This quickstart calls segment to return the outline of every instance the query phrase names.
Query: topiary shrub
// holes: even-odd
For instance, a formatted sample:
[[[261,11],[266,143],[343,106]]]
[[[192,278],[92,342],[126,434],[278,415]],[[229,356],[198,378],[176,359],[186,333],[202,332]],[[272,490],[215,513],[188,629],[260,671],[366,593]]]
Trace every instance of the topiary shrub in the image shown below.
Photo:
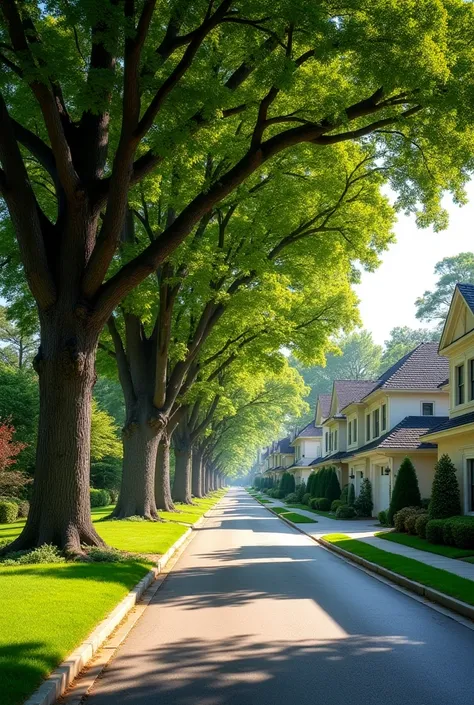
[[[406,507],[421,507],[421,499],[416,472],[412,462],[409,457],[405,457],[400,466],[396,479],[391,498],[388,516],[389,523],[392,524],[395,514],[400,510]]]
[[[440,519],[430,519],[426,525],[426,538],[430,543],[437,544],[443,544],[443,534],[444,524],[446,520]]]
[[[341,519],[351,519],[356,517],[357,515],[355,508],[349,505],[342,505],[337,508],[336,514],[336,518]]]
[[[454,544],[457,548],[466,549],[474,549],[474,517],[460,517],[457,520],[452,522],[451,529],[454,540]]]
[[[286,502],[291,504],[298,503],[299,499],[298,494],[295,492],[288,494],[285,499]]]
[[[394,517],[393,521],[396,532],[405,532],[405,522],[407,518],[413,514],[417,514],[420,508],[418,507],[405,507],[397,512]]]
[[[312,498],[311,503],[311,507],[317,510],[322,511],[330,511],[330,503],[328,499],[324,497],[321,497],[317,498]]]
[[[284,491],[280,489],[275,489],[277,490],[273,490],[273,492],[272,497],[276,499],[283,499],[285,495]]]
[[[381,510],[378,514],[378,520],[381,525],[386,526],[387,526],[387,514],[388,510]]]
[[[405,531],[409,534],[416,535],[416,522],[419,517],[423,515],[427,515],[427,511],[421,510],[408,516],[405,520]]]
[[[308,478],[306,488],[306,493],[308,493],[312,498],[313,494],[313,486],[315,477],[315,473],[313,472],[312,471]]]
[[[449,456],[444,453],[435,465],[435,473],[432,488],[432,494],[429,509],[429,514],[431,519],[442,519],[461,514],[461,508],[459,487],[456,475],[456,469]]]
[[[90,488],[90,496],[91,508],[103,507],[107,506],[111,503],[111,499],[109,494],[106,490],[100,489]]]
[[[311,501],[311,496],[309,492],[306,492],[303,496],[302,500],[302,504],[309,505],[310,499]]]
[[[348,503],[348,498],[349,486],[347,483],[343,488],[341,492],[340,499],[343,505]]]
[[[284,498],[289,494],[295,492],[295,479],[293,474],[286,472],[284,472],[281,477],[279,488],[283,493]]]
[[[350,483],[348,490],[348,500],[347,502],[348,506],[354,506],[355,500],[355,489],[354,484]]]
[[[9,524],[15,522],[18,516],[18,504],[11,501],[4,500],[0,502],[0,524],[5,523]]]
[[[303,496],[306,494],[306,485],[304,481],[303,481],[297,486],[296,491],[296,493],[298,497],[297,501],[298,503],[302,503]]]
[[[336,512],[338,508],[344,504],[340,499],[335,499],[337,500],[333,500],[331,504],[331,512]]]
[[[372,486],[370,480],[367,478],[363,478],[359,495],[353,504],[358,516],[363,517],[371,517],[373,509],[372,490]]]
[[[328,474],[328,480],[326,488],[324,495],[331,503],[335,500],[340,500],[341,490],[337,474],[334,468],[330,468]]]
[[[426,527],[429,520],[429,517],[428,513],[419,514],[416,518],[415,525],[416,534],[422,538],[426,538]]]

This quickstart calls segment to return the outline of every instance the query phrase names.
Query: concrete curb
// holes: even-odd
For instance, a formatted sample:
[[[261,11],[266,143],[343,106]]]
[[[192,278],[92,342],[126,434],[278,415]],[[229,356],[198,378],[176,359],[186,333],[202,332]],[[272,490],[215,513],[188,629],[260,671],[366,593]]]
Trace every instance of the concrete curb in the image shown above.
[[[316,543],[333,552],[340,555],[349,561],[358,564],[368,571],[375,573],[407,590],[425,598],[430,601],[474,621],[474,607],[466,603],[410,579],[358,556],[327,541],[322,538],[315,538],[297,525],[275,512],[269,507],[259,502],[260,505],[269,511],[272,515],[276,516],[282,520],[288,525],[305,535]]]
[[[192,533],[201,526],[207,516],[207,512],[202,516],[158,559],[155,566],[144,577],[122,600],[107,617],[102,620],[92,632],[51,674],[23,705],[53,705],[66,691],[74,680],[129,612],[133,609],[147,589],[163,571],[168,562],[183,546]],[[219,500],[211,509],[218,505]]]

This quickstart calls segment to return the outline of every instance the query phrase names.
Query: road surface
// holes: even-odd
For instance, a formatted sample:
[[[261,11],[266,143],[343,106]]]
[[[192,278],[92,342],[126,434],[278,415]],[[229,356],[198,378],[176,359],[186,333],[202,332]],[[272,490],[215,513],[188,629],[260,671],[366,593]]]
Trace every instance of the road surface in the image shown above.
[[[386,585],[339,559],[273,516],[241,490],[232,488],[186,549],[174,569],[87,698],[87,705],[468,705],[474,702],[474,631]]]

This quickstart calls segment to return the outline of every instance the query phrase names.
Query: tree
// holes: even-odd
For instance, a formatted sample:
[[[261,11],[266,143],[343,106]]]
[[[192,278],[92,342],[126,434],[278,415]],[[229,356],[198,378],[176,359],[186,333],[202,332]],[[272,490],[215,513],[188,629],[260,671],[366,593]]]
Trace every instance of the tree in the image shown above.
[[[108,456],[114,458],[121,458],[122,454],[122,447],[117,432],[114,420],[107,412],[100,409],[96,401],[92,400],[92,405],[91,430],[91,442],[90,455],[92,461],[98,461]]]
[[[22,369],[31,364],[33,353],[37,348],[37,339],[35,335],[25,329],[15,321],[8,319],[8,310],[4,307],[0,307],[0,341],[3,345],[0,348],[0,359],[5,363]]]
[[[384,342],[384,349],[380,364],[379,374],[383,373],[421,343],[424,342],[436,341],[440,338],[438,331],[429,329],[412,329],[406,326],[404,327],[395,327],[390,332],[390,338]]]
[[[331,468],[330,472],[329,479],[326,489],[325,496],[332,504],[332,501],[340,499],[341,493],[341,489],[340,485],[335,469]]]
[[[28,479],[23,473],[10,469],[16,464],[16,458],[26,445],[14,440],[15,430],[9,421],[0,420],[0,495],[15,495],[28,483]]]
[[[238,188],[249,176],[286,151],[307,143],[321,150],[348,140],[373,141],[380,169],[391,166],[391,183],[400,194],[398,205],[419,213],[420,224],[444,221],[439,203],[442,190],[449,187],[459,199],[469,160],[470,76],[472,69],[468,38],[473,7],[459,0],[431,0],[425,14],[380,1],[348,15],[323,4],[308,8],[307,0],[285,0],[277,6],[265,0],[256,8],[227,0],[216,4],[198,0],[191,9],[155,0],[93,3],[83,0],[74,3],[2,0],[0,26],[2,74],[0,78],[0,187],[18,243],[22,267],[39,312],[42,343],[37,361],[41,401],[35,483],[30,513],[22,535],[12,545],[14,551],[51,541],[76,554],[83,544],[102,544],[89,513],[89,456],[90,418],[95,356],[99,335],[116,306],[175,250],[208,211]],[[189,188],[176,216],[146,248],[116,270],[114,257],[124,228],[129,191],[152,172],[159,180],[172,162],[189,175]],[[212,148],[215,164],[203,180],[201,165]]]
[[[24,448],[16,458],[16,470],[26,473],[27,478],[33,474],[35,459],[35,447],[39,409],[39,400],[37,378],[33,371],[23,370],[0,363],[0,418],[11,420],[11,424],[15,429],[15,440],[23,444]]]
[[[391,497],[390,505],[387,516],[389,524],[393,526],[393,516],[400,510],[406,507],[421,507],[421,497],[415,468],[410,458],[406,456],[400,465],[396,478]]]
[[[363,478],[361,485],[360,492],[353,505],[356,511],[358,516],[365,517],[371,517],[373,509],[372,488],[371,481],[367,478]]]
[[[456,475],[456,469],[449,455],[445,454],[440,457],[435,466],[435,473],[433,481],[431,498],[429,506],[429,513],[430,519],[442,519],[461,514],[461,509],[460,494],[458,482]]]
[[[378,377],[382,351],[382,347],[374,343],[371,333],[365,330],[344,335],[334,340],[333,351],[327,355],[324,366],[319,365],[310,367],[304,367],[295,361],[295,366],[302,375],[306,383],[311,389],[308,401],[310,408],[314,409],[317,397],[322,394],[331,392],[334,379],[374,379]]]
[[[354,506],[355,502],[355,488],[353,483],[350,483],[348,489],[348,499],[347,504],[350,506]]]
[[[445,321],[456,283],[469,283],[474,284],[474,253],[466,252],[450,257],[444,258],[435,265],[434,272],[437,277],[435,288],[431,291],[425,291],[422,297],[418,298],[415,303],[416,309],[416,317],[423,321],[438,322],[438,333]]]

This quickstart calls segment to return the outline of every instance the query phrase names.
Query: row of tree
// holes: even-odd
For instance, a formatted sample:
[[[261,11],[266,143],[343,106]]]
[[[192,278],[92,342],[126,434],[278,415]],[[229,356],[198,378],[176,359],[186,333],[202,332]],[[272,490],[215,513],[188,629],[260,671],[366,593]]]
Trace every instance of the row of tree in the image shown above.
[[[2,0],[0,10],[0,173],[2,286],[22,322],[39,315],[40,343],[34,364],[39,378],[40,404],[34,491],[26,528],[11,548],[20,549],[50,541],[71,552],[101,541],[91,522],[89,508],[90,427],[97,347],[117,368],[125,405],[123,478],[116,514],[156,517],[157,502],[168,502],[168,447],[173,436],[176,450],[175,495],[188,502],[191,449],[214,470],[231,461],[233,433],[245,444],[246,433],[235,419],[245,418],[247,409],[269,404],[266,396],[291,376],[280,351],[284,346],[305,364],[322,362],[334,335],[358,322],[355,298],[349,286],[357,280],[357,265],[372,269],[391,238],[394,211],[380,189],[387,182],[398,195],[395,206],[416,214],[420,225],[446,223],[439,200],[447,188],[459,198],[472,165],[472,58],[469,46],[474,8],[461,0],[426,0],[426,11],[382,0],[357,9],[296,0],[245,2],[236,0],[61,2]]]

